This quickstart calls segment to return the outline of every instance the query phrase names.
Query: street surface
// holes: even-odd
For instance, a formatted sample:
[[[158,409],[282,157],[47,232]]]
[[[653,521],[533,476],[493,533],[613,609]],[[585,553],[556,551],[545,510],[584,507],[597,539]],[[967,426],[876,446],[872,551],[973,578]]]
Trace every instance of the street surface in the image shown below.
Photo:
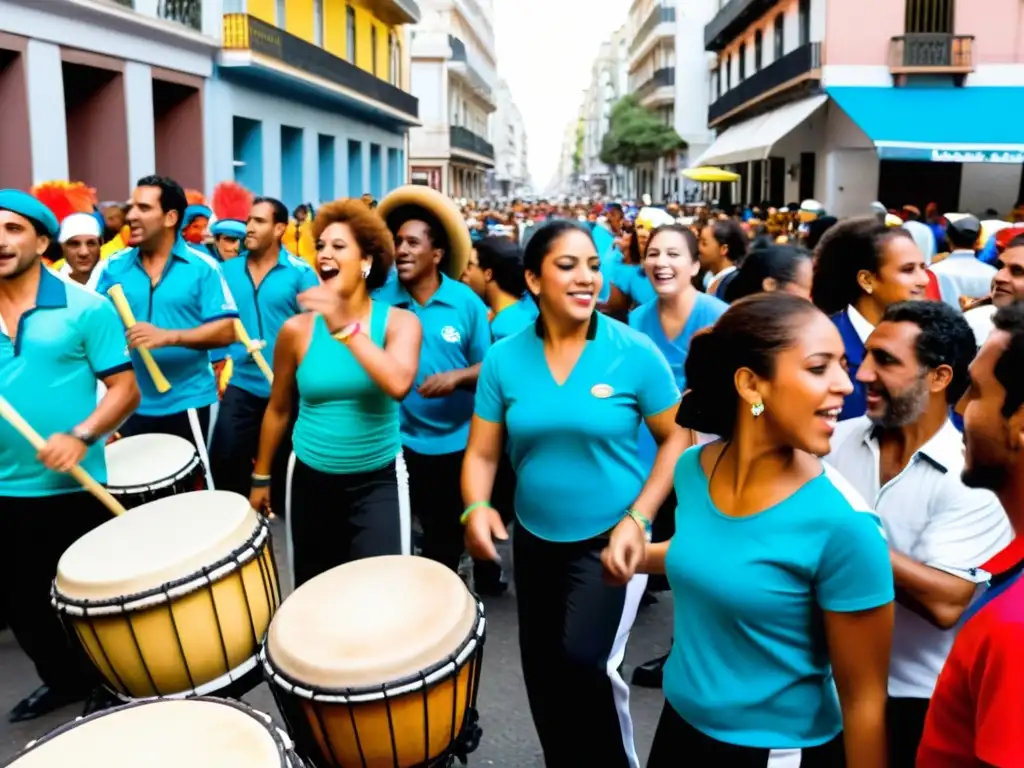
[[[515,601],[513,594],[497,598],[484,598],[488,623],[480,696],[478,701],[484,733],[480,748],[470,756],[469,766],[498,766],[502,768],[543,768],[538,741],[532,723],[520,670]],[[0,764],[9,759],[32,740],[79,715],[80,705],[68,707],[39,720],[13,725],[6,723],[6,712],[39,684],[33,668],[21,652],[9,631],[0,632]],[[634,666],[667,651],[671,634],[671,597],[665,592],[657,604],[641,610],[627,649],[624,670],[625,680],[629,680]],[[631,706],[641,764],[645,763],[663,702],[661,692],[632,687]],[[244,699],[252,706],[276,715],[272,697],[264,683]],[[279,565],[284,563],[284,533],[278,521],[275,525],[275,547]],[[502,559],[509,561],[507,550]],[[288,576],[282,567],[282,579]]]

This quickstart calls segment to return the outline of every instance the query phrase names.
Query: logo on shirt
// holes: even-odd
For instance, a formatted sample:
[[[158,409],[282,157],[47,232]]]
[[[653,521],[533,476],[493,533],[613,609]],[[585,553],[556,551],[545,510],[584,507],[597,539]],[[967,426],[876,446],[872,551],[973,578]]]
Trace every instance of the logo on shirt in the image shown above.
[[[441,335],[444,340],[450,343],[459,343],[461,340],[461,334],[454,326],[448,325],[441,328]]]
[[[613,388],[609,385],[605,384],[597,384],[592,387],[590,391],[593,396],[599,399],[605,399],[611,396],[614,392]]]

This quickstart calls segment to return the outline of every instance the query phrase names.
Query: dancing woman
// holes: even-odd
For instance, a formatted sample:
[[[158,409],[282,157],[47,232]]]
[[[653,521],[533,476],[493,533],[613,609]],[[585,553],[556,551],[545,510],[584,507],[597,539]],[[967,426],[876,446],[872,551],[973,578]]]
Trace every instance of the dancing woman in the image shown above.
[[[637,454],[637,428],[644,421],[659,443],[675,430],[674,415],[679,397],[670,368],[651,340],[640,333],[595,311],[601,284],[599,259],[590,233],[573,222],[557,221],[542,226],[530,239],[524,257],[528,287],[541,312],[534,327],[496,343],[486,357],[477,387],[475,410],[462,475],[467,547],[476,559],[497,559],[492,537],[507,538],[500,514],[490,504],[495,476],[508,433],[511,458],[518,480],[515,503],[517,527],[513,543],[522,664],[531,710],[548,766],[638,767],[628,706],[628,688],[618,672],[646,578],[611,587],[603,581],[600,557],[609,530],[626,516],[643,483],[644,473]]]
[[[298,415],[293,434],[294,454],[289,465],[286,509],[290,558],[295,587],[330,568],[351,560],[378,555],[408,553],[410,536],[408,495],[399,434],[399,401],[410,391],[417,367],[422,333],[419,321],[411,313],[370,300],[370,291],[384,283],[395,253],[392,237],[383,221],[358,200],[340,200],[321,207],[312,226],[317,242],[317,267],[323,283],[298,295],[299,305],[308,311],[285,321],[278,336],[274,356],[274,381],[263,422],[250,499],[255,510],[269,508],[271,471],[274,456],[288,426],[294,398],[298,397]]]
[[[878,522],[843,479],[822,464],[844,399],[852,387],[843,366],[843,343],[829,319],[805,300],[779,292],[747,298],[730,307],[713,328],[693,338],[687,365],[687,385],[677,420],[682,426],[723,437],[712,444],[688,449],[675,468],[677,535],[667,544],[646,545],[636,526],[619,525],[603,557],[612,580],[631,579],[642,559],[642,571],[666,574],[676,596],[673,648],[664,669],[665,705],[647,768],[687,765],[773,766],[786,754],[803,768],[884,768],[887,762],[885,714],[894,589],[887,547]]]

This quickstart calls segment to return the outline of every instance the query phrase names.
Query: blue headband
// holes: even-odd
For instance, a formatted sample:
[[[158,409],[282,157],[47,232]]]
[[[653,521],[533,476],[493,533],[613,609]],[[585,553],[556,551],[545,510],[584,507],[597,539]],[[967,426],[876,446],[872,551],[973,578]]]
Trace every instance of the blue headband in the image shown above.
[[[244,239],[246,235],[246,224],[242,221],[230,219],[216,221],[210,228],[211,234],[215,236],[226,236],[236,238],[240,240]]]
[[[16,189],[1,189],[0,194],[0,210],[8,210],[29,219],[43,227],[43,233],[54,239],[58,238],[60,227],[56,217],[50,209],[34,197],[27,193]]]

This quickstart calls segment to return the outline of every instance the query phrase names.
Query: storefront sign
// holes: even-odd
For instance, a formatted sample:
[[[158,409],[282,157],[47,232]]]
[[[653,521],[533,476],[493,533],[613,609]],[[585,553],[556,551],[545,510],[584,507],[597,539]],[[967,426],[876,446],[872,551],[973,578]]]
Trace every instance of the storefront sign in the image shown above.
[[[1011,151],[1005,150],[986,149],[972,150],[951,150],[921,147],[907,147],[881,146],[879,150],[879,158],[885,160],[924,161],[931,162],[954,163],[1024,164],[1024,149]]]

